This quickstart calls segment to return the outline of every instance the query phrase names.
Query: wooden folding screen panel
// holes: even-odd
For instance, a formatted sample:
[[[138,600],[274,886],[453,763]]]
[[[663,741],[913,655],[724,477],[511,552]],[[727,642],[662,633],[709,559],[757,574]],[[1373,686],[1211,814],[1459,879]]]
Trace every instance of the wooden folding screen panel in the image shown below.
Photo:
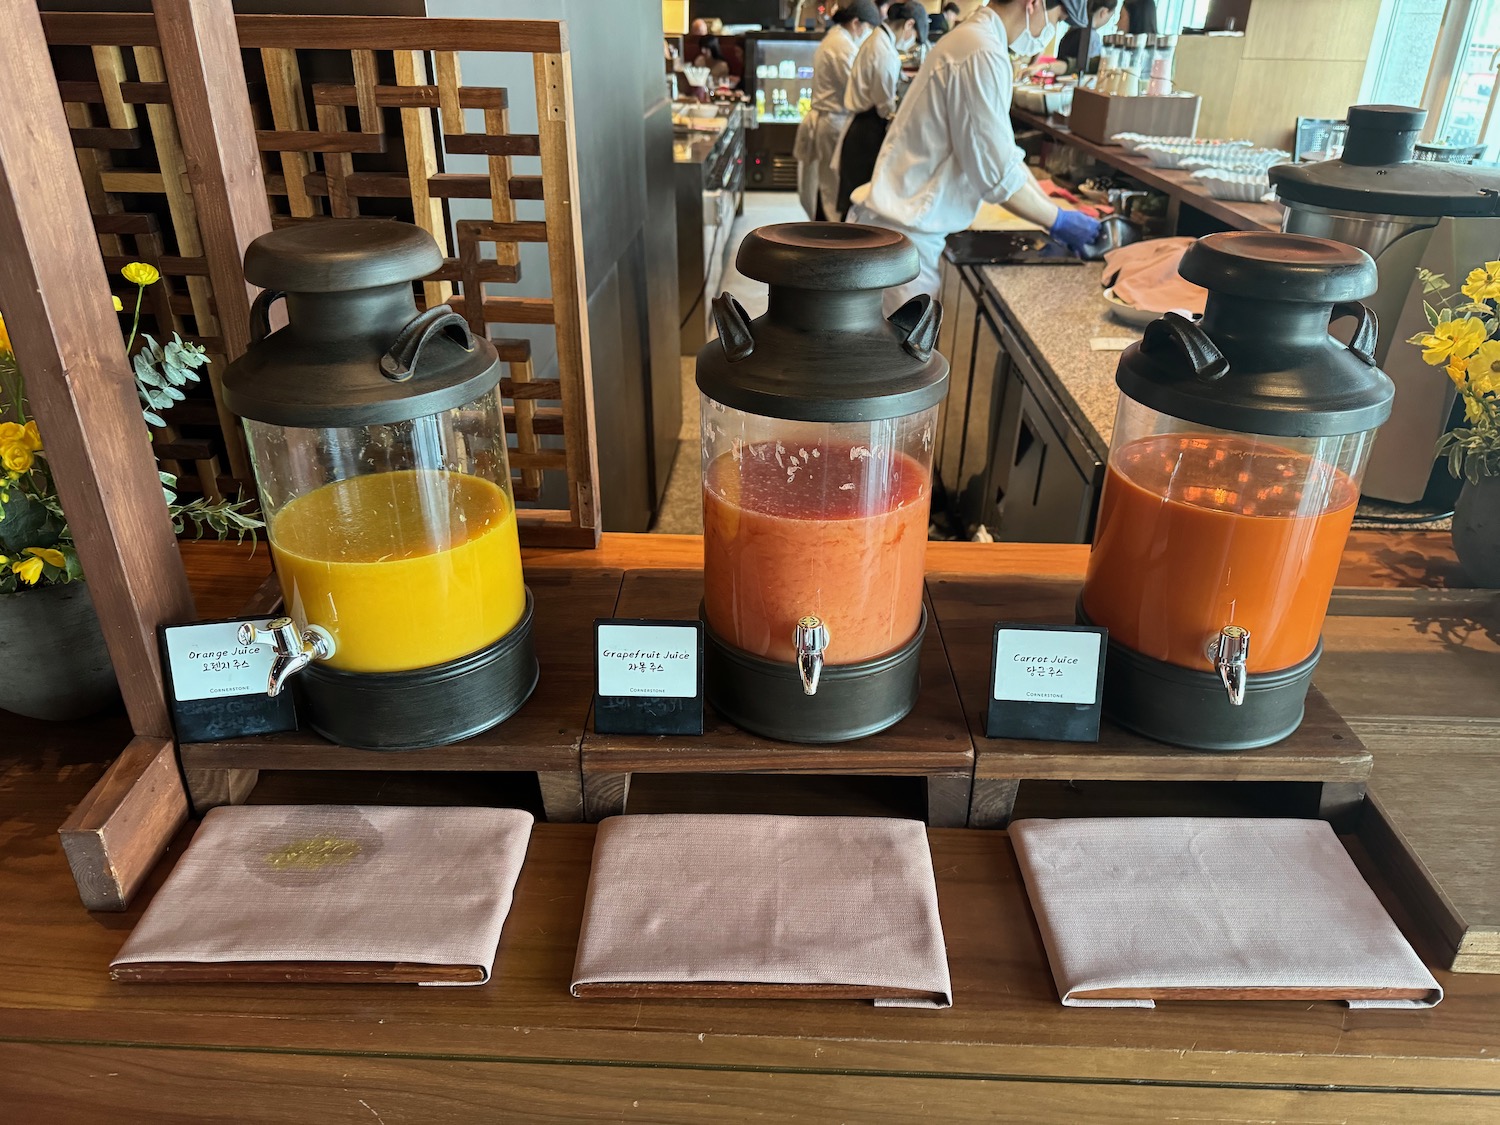
[[[360,17],[240,16],[237,21],[271,208],[277,223],[360,216],[409,218],[432,233],[448,259],[421,287],[422,304],[449,303],[495,343],[508,370],[503,389],[523,544],[590,547],[598,542],[597,471],[569,66],[564,26],[558,22]],[[135,256],[158,263],[169,284],[154,296],[153,316],[233,358],[237,351],[214,317],[222,273],[211,269],[222,249],[202,229],[200,202],[184,189],[184,156],[170,86],[162,81],[156,24],[147,16],[50,14],[44,18],[104,254],[110,264]],[[464,84],[459,53],[530,56],[530,80],[522,90]],[[248,478],[236,422],[218,410],[229,474],[201,463],[198,478],[216,478],[220,489]],[[550,279],[546,295],[518,295],[525,244],[543,246]],[[551,330],[556,343],[556,373],[536,371],[531,341],[505,329]],[[487,171],[465,174],[442,171],[444,154],[483,156]],[[451,221],[447,201],[464,199],[488,206],[489,217]],[[535,108],[536,132],[511,129],[512,96]],[[169,443],[168,451],[196,463],[205,447]],[[517,215],[529,201],[540,201],[536,218]],[[78,76],[83,50],[93,73]],[[171,232],[148,222],[164,213]]]

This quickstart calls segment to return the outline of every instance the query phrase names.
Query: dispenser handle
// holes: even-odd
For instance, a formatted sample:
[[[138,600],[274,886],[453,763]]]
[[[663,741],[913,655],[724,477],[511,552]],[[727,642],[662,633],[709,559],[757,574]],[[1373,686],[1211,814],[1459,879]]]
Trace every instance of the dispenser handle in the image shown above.
[[[908,301],[888,318],[889,322],[898,328],[903,334],[902,348],[919,361],[925,362],[930,358],[937,341],[942,311],[941,304],[929,294],[922,294]]]
[[[251,306],[249,316],[250,343],[258,343],[270,334],[270,306],[277,300],[286,296],[282,290],[263,289],[255,298]]]
[[[755,342],[751,334],[748,314],[736,299],[727,292],[711,301],[712,315],[718,331],[718,335],[728,361],[732,363],[745,359],[753,353]]]
[[[419,314],[403,328],[392,345],[379,361],[381,372],[392,381],[403,382],[411,378],[415,371],[422,349],[438,333],[445,333],[466,351],[472,351],[474,347],[473,336],[466,320],[448,305],[438,305]]]
[[[1348,346],[1348,350],[1370,367],[1376,366],[1373,354],[1377,345],[1379,328],[1377,315],[1363,303],[1356,301],[1335,303],[1329,323],[1347,316],[1357,317],[1357,322],[1354,334]]]
[[[1140,348],[1149,353],[1170,345],[1176,347],[1193,370],[1195,377],[1204,382],[1215,382],[1229,372],[1230,364],[1214,343],[1197,324],[1176,313],[1169,312],[1146,326]]]

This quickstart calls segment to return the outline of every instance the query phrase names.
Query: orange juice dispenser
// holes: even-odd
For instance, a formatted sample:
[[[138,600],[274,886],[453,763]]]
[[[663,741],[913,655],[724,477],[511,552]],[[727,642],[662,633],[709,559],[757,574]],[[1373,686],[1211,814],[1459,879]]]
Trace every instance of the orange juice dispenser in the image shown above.
[[[901,720],[917,701],[919,656],[925,627],[923,588],[937,407],[947,390],[947,362],[934,348],[941,309],[929,296],[916,297],[888,318],[882,316],[882,291],[917,276],[916,248],[900,233],[853,224],[795,223],[760,228],[746,237],[737,256],[739,271],[769,284],[769,311],[752,322],[728,294],[713,302],[718,334],[697,356],[697,380],[702,396],[706,695],[718,712],[742,728],[770,737],[809,743],[838,742],[872,734]]]
[[[1120,399],[1079,617],[1109,629],[1104,707],[1106,715],[1131,730],[1177,745],[1210,750],[1246,749],[1279,741],[1297,728],[1321,646],[1321,630],[1376,430],[1390,413],[1394,387],[1370,357],[1377,335],[1375,316],[1359,301],[1376,290],[1375,263],[1358,248],[1302,235],[1237,232],[1207,236],[1189,248],[1180,265],[1181,276],[1209,290],[1201,322],[1170,314],[1148,326],[1142,341],[1124,352],[1117,370]],[[1332,320],[1353,319],[1348,346],[1329,334]]]
[[[263,632],[242,628],[242,641],[275,647],[269,695],[295,684],[301,720],[335,743],[380,751],[429,747],[469,737],[508,718],[528,697],[539,675],[531,639],[531,598],[523,582],[495,349],[446,304],[417,312],[413,282],[441,268],[445,259],[432,238],[418,227],[388,220],[331,220],[296,224],[261,236],[245,252],[245,277],[265,289],[252,306],[251,345],[223,376],[224,403],[243,418],[286,615]],[[284,297],[287,325],[271,332],[270,307]]]

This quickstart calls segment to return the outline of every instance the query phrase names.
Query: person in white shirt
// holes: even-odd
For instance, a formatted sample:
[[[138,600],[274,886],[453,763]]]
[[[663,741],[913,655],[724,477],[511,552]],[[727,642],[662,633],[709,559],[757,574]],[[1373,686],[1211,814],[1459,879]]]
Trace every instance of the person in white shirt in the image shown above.
[[[811,107],[798,126],[792,155],[798,162],[798,195],[809,219],[838,221],[843,215],[837,208],[838,180],[833,165],[840,138],[849,116],[844,107],[844,95],[857,49],[868,34],[882,22],[875,0],[845,0],[833,14],[834,26],[827,31],[814,56]]]
[[[844,98],[844,109],[851,115],[843,133],[836,165],[839,182],[837,208],[841,215],[848,211],[852,190],[869,181],[890,120],[896,112],[902,74],[901,55],[919,42],[926,42],[927,12],[917,0],[904,0],[887,8],[886,21],[862,43],[854,60]]]
[[[884,303],[889,314],[917,294],[938,294],[940,258],[947,235],[970,227],[984,201],[1003,205],[1077,252],[1098,239],[1099,223],[1084,214],[1059,208],[1040,191],[1015,140],[1009,117],[1013,73],[1010,52],[1029,59],[1039,53],[1051,28],[1066,12],[1070,21],[1085,27],[1084,0],[992,0],[936,43],[903,99],[877,159],[870,183],[853,192],[849,221],[883,226],[907,235],[918,245],[920,275],[908,285],[887,291]]]

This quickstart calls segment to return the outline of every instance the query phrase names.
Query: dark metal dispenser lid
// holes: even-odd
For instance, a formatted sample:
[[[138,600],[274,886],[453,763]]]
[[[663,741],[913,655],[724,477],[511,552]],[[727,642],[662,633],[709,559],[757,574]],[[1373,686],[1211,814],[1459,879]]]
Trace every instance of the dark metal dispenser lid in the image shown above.
[[[1178,269],[1182,277],[1209,290],[1205,312],[1198,322],[1170,313],[1149,325],[1141,342],[1124,351],[1115,378],[1122,392],[1141,404],[1190,423],[1245,433],[1289,437],[1319,437],[1373,430],[1390,415],[1394,385],[1371,359],[1378,335],[1376,316],[1359,301],[1377,289],[1375,262],[1363,251],[1335,241],[1296,234],[1233,232],[1205,236],[1187,250]],[[1355,334],[1347,347],[1329,335],[1330,321],[1347,316],[1356,318]]]
[[[1340,159],[1304,164],[1274,166],[1268,174],[1282,200],[1344,211],[1402,216],[1500,217],[1500,172],[1471,166],[1414,160],[1414,147],[1426,118],[1426,110],[1401,106],[1371,105],[1350,107],[1345,148]]]
[[[905,236],[884,228],[848,223],[805,222],[764,226],[747,234],[735,260],[740,273],[770,285],[768,312],[751,322],[741,305],[728,293],[714,300],[712,308],[719,335],[697,354],[697,385],[707,395],[723,405],[768,417],[827,422],[861,421],[900,417],[924,410],[940,402],[948,389],[948,364],[935,348],[942,308],[928,294],[914,298],[886,319],[881,313],[883,290],[916,278],[919,266],[916,248]]]
[[[440,269],[445,259],[430,234],[411,224],[378,219],[330,219],[298,223],[260,236],[246,249],[246,279],[264,288],[251,309],[251,343],[246,353],[227,368],[222,383],[225,406],[245,418],[291,427],[353,427],[397,422],[448,410],[479,398],[498,384],[502,372],[492,343],[471,333],[465,319],[445,304],[417,313],[412,282]],[[286,298],[288,325],[271,333],[268,316],[272,302]]]

